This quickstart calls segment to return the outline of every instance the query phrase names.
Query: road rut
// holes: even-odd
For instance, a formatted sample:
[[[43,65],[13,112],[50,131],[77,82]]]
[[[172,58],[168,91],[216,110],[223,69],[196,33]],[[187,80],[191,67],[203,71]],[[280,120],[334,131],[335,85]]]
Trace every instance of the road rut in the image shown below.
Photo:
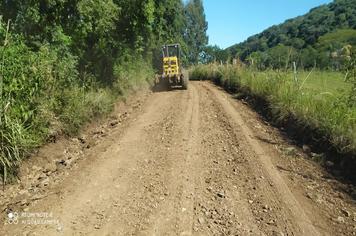
[[[173,235],[341,235],[346,232],[352,233],[353,229],[348,225],[340,232],[337,224],[331,224],[330,211],[322,205],[315,208],[308,198],[301,195],[303,187],[292,181],[289,176],[280,171],[276,163],[283,163],[285,156],[277,151],[275,143],[262,142],[260,137],[270,138],[263,127],[268,126],[255,116],[249,116],[251,110],[209,82],[191,82],[188,90],[174,90],[154,93],[147,98],[141,111],[129,120],[125,128],[117,128],[99,144],[91,149],[87,157],[79,164],[79,168],[71,170],[54,188],[57,192],[37,201],[29,207],[28,212],[50,212],[57,220],[55,224],[30,225],[26,224],[5,224],[0,230],[0,235]],[[344,204],[352,211],[356,206]]]

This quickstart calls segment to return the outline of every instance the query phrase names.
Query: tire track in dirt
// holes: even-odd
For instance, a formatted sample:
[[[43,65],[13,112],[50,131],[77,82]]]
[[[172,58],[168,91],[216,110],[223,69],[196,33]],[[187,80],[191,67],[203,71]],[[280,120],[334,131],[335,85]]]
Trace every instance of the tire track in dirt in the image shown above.
[[[262,146],[256,138],[258,131],[251,129],[251,122],[246,122],[248,115],[237,109],[229,95],[208,82],[191,82],[188,90],[175,90],[152,94],[145,103],[144,109],[138,114],[130,119],[124,129],[117,129],[97,146],[92,148],[88,157],[61,182],[57,186],[61,194],[53,194],[30,207],[29,212],[53,212],[54,217],[58,217],[60,224],[39,226],[30,225],[22,226],[6,225],[0,229],[0,235],[167,235],[321,235],[326,235],[337,231],[326,224],[325,215],[318,211],[311,214],[307,204],[303,204],[303,199],[296,198],[286,181],[277,170],[272,162],[275,156],[266,150],[267,146]],[[319,223],[310,219],[313,215]]]
[[[194,226],[194,235],[265,235],[258,227],[255,219],[249,207],[244,195],[239,191],[238,187],[244,179],[240,179],[235,174],[236,167],[233,162],[239,161],[243,158],[241,154],[241,148],[234,138],[230,136],[231,129],[226,125],[227,120],[217,103],[213,100],[211,94],[199,84],[195,84],[201,95],[200,103],[201,101],[201,123],[199,132],[201,139],[199,150],[199,155],[201,159],[201,175],[197,197],[194,208],[195,209]]]
[[[97,235],[99,230],[109,222],[117,215],[117,219],[121,219],[122,227],[116,228],[113,232],[120,233],[120,231],[124,233],[128,227],[133,228],[132,225],[136,224],[142,217],[137,217],[136,212],[132,212],[125,208],[129,200],[137,201],[139,198],[144,199],[145,195],[139,196],[135,195],[130,197],[129,193],[140,194],[144,194],[142,183],[140,183],[140,179],[146,179],[145,184],[153,183],[152,176],[137,176],[141,163],[156,158],[155,154],[149,155],[150,140],[146,135],[151,133],[145,130],[159,125],[161,121],[167,118],[174,108],[174,104],[170,103],[172,98],[179,99],[179,94],[167,92],[165,93],[155,94],[148,103],[146,108],[142,115],[125,131],[125,134],[103,153],[98,153],[92,164],[85,170],[80,171],[73,179],[62,184],[65,186],[64,194],[58,198],[55,196],[37,207],[29,210],[41,209],[42,212],[46,208],[59,218],[60,224],[55,226],[38,227],[26,226],[24,230],[19,227],[11,227],[16,231],[15,235],[20,234],[19,232],[26,231],[28,227],[31,232],[35,232],[41,235],[56,235],[60,234],[69,235],[78,235],[87,234]],[[120,214],[112,214],[113,208],[120,209],[118,213],[123,212],[128,216],[132,213],[131,218],[122,219]],[[142,208],[140,214],[144,214],[146,209]],[[138,185],[136,186],[132,184],[132,180]]]
[[[199,174],[197,167],[199,160],[196,152],[196,148],[198,143],[199,111],[199,95],[196,90],[195,86],[191,85],[182,102],[182,117],[176,120],[178,127],[175,131],[174,139],[183,141],[178,145],[178,149],[173,148],[169,155],[175,159],[168,181],[168,187],[169,195],[164,203],[160,207],[156,213],[151,216],[152,223],[143,233],[147,235],[169,235],[174,232],[178,235],[191,235],[193,226],[193,209],[195,193],[194,192],[196,179]]]
[[[240,128],[243,135],[249,145],[257,156],[258,160],[262,165],[262,167],[265,171],[264,172],[268,175],[268,179],[272,182],[273,188],[278,192],[281,199],[285,206],[289,211],[290,216],[293,217],[295,224],[297,232],[294,232],[298,235],[321,235],[317,229],[313,225],[308,217],[304,211],[301,204],[297,200],[274,166],[271,161],[271,157],[264,151],[262,147],[254,137],[253,133],[250,129],[245,123],[241,116],[231,104],[227,94],[225,94],[214,88],[208,83],[201,84],[214,98],[220,105],[228,116],[230,120]]]

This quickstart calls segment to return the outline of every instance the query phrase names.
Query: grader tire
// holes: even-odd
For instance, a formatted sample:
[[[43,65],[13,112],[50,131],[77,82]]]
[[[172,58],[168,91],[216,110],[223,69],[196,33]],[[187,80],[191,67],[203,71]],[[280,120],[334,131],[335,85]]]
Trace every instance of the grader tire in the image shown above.
[[[182,84],[182,88],[185,90],[189,89],[188,88],[189,76],[188,72],[184,71],[181,76]]]
[[[163,86],[166,91],[170,91],[171,89],[171,84],[169,79],[167,78],[163,80],[162,83]]]
[[[160,92],[169,90],[169,83],[168,79],[165,79],[161,77],[158,77],[155,81],[153,89],[154,92]]]

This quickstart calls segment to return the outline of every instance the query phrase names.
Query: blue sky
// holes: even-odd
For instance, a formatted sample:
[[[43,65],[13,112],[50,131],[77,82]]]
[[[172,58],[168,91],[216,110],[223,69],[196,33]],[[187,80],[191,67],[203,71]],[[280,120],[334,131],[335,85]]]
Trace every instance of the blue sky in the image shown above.
[[[217,45],[222,48],[228,47],[236,43],[246,40],[248,37],[253,35],[262,31],[270,26],[281,23],[290,18],[305,14],[312,8],[324,4],[332,2],[332,0],[203,0],[206,16],[209,26],[208,25],[209,44],[213,45]]]

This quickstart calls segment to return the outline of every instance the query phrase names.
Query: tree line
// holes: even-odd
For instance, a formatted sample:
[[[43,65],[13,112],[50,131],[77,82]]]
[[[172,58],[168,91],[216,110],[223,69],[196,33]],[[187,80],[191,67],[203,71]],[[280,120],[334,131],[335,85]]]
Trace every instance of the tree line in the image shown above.
[[[202,48],[207,44],[208,39],[206,33],[207,27],[202,0],[191,0],[183,2],[182,0],[2,0],[0,4],[0,175],[5,183],[7,174],[12,172],[25,154],[33,148],[62,134],[71,135],[78,133],[82,125],[94,118],[110,112],[118,96],[124,96],[129,91],[145,85],[154,79],[154,74],[161,66],[161,45],[168,43],[180,43],[182,48],[183,62],[187,65],[199,62]]]
[[[345,58],[350,56],[350,48],[356,46],[356,4],[355,0],[335,0],[334,2],[311,9],[309,13],[286,21],[282,24],[273,26],[256,35],[250,37],[246,41],[232,46],[224,50],[215,47],[209,47],[206,49],[208,61],[215,59],[225,61],[234,58],[238,58],[246,63],[262,69],[271,68],[277,69],[284,68],[290,68],[292,62],[296,62],[299,68],[309,69],[315,67],[322,69],[340,70]]]
[[[73,56],[78,60],[78,71],[81,76],[87,73],[93,74],[98,78],[113,81],[113,65],[121,58],[128,56],[141,56],[156,63],[160,55],[159,49],[162,44],[177,42],[182,45],[185,63],[197,63],[201,49],[207,44],[206,32],[207,28],[202,1],[198,0],[190,0],[185,4],[180,0],[41,0],[37,1],[25,0],[5,0],[0,3],[0,13],[5,23],[11,21],[11,31],[20,35],[28,47],[37,52],[42,45],[48,45],[52,50]],[[5,35],[0,35],[3,40]]]

